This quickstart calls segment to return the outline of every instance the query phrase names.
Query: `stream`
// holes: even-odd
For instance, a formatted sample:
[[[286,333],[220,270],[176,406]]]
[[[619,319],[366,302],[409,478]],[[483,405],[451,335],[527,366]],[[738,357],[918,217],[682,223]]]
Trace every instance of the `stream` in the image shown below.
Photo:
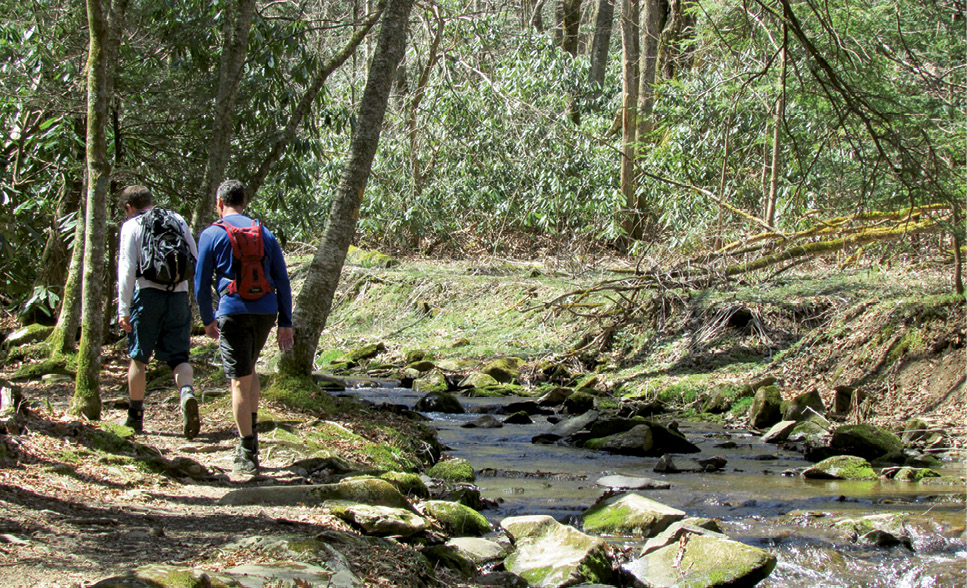
[[[778,558],[778,565],[760,587],[874,587],[905,588],[967,586],[967,548],[964,541],[964,487],[938,487],[886,480],[856,482],[809,480],[788,473],[811,465],[800,454],[772,445],[742,429],[732,429],[716,423],[680,422],[681,432],[701,449],[701,458],[719,456],[728,460],[723,472],[662,474],[652,471],[658,459],[616,455],[563,446],[532,444],[530,438],[551,428],[545,417],[533,415],[534,424],[508,425],[496,429],[462,428],[463,424],[476,419],[489,408],[528,398],[459,398],[467,414],[427,413],[449,455],[468,460],[477,472],[476,482],[483,498],[496,501],[498,507],[481,512],[494,524],[508,516],[546,514],[580,529],[579,515],[606,490],[595,483],[600,477],[613,474],[648,478],[672,484],[668,490],[635,490],[643,496],[684,511],[690,516],[715,518],[730,538],[767,550]],[[858,517],[889,513],[903,515],[913,548],[858,545],[821,522],[836,517]],[[408,388],[347,388],[347,394],[371,402],[413,406],[422,395]],[[964,462],[945,462],[941,475],[964,476]],[[611,537],[612,544],[636,554],[641,541]]]

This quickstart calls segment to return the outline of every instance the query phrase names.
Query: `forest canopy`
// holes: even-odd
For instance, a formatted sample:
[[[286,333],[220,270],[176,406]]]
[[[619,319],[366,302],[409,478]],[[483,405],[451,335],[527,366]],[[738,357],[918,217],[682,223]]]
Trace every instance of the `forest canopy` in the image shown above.
[[[641,253],[658,244],[700,252],[765,232],[782,236],[808,230],[819,220],[924,209],[957,244],[962,242],[965,193],[965,8],[962,0],[769,1],[555,0],[442,0],[416,2],[410,15],[405,55],[397,69],[379,146],[360,208],[355,240],[403,252],[468,252],[474,243],[496,255],[512,238],[549,236]],[[238,80],[223,174],[250,183],[262,172],[253,210],[289,246],[315,243],[324,229],[358,118],[359,102],[375,46],[382,4],[371,0],[255,2]],[[0,179],[0,270],[4,305],[13,312],[33,310],[53,316],[61,298],[86,187],[85,147],[88,16],[83,4],[64,0],[1,1],[6,17],[0,27],[0,111],[4,132]],[[147,184],[162,203],[203,219],[211,213],[204,207],[226,35],[241,1],[129,1],[120,38],[105,144],[112,167],[107,226],[111,236],[121,219],[113,196],[126,184]],[[274,159],[270,158],[303,102],[308,109]],[[327,65],[333,66],[313,95],[310,91]]]

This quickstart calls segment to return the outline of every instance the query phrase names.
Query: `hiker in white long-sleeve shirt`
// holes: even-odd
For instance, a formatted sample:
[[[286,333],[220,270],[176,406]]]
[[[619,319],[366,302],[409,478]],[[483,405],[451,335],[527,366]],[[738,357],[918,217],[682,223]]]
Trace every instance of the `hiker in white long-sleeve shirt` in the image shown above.
[[[120,326],[127,333],[128,353],[131,359],[128,374],[130,404],[124,425],[132,428],[138,433],[143,432],[144,397],[146,384],[146,367],[153,356],[171,366],[176,386],[180,389],[184,436],[191,440],[198,434],[200,427],[197,401],[194,396],[192,367],[189,362],[191,315],[188,291],[197,252],[196,245],[186,221],[175,212],[164,209],[154,209],[152,192],[144,186],[129,186],[122,191],[121,200],[127,220],[121,226],[118,265],[118,317]],[[155,226],[167,228],[174,233],[160,238]],[[173,270],[171,259],[178,259],[182,267]]]

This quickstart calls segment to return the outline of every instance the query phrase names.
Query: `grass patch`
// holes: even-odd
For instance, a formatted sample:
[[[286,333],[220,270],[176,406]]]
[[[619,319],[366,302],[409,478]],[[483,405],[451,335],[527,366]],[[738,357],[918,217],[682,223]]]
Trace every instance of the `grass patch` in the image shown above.
[[[271,379],[269,386],[262,391],[262,396],[267,400],[278,402],[295,409],[325,414],[336,414],[339,410],[339,402],[332,396],[310,376],[298,376],[287,374],[276,374]]]

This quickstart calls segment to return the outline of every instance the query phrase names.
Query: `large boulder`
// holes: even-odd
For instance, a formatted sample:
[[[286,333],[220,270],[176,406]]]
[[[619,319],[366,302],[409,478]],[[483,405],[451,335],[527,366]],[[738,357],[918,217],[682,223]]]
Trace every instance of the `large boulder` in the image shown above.
[[[412,386],[414,391],[427,395],[435,393],[446,393],[449,389],[449,385],[444,374],[437,370],[432,370],[414,381]]]
[[[626,493],[606,498],[591,507],[581,515],[584,531],[588,533],[648,537],[654,536],[675,522],[685,518],[687,513],[633,493]]]
[[[421,412],[433,412],[449,414],[463,414],[465,410],[455,396],[445,391],[438,390],[429,393],[418,400],[414,406],[414,410]]]
[[[637,588],[651,588],[675,586],[694,588],[726,586],[752,586],[769,576],[776,564],[776,558],[765,551],[739,542],[717,536],[698,534],[687,534],[676,542],[650,552],[639,558],[625,564],[620,568],[628,585]]]
[[[570,526],[560,524],[550,516],[537,515],[503,519],[501,526],[512,540],[515,550],[503,561],[506,570],[523,578],[533,587],[555,587],[572,586],[584,583],[608,583],[612,574],[612,565],[609,558],[610,550],[607,543],[600,538],[587,535]]]
[[[606,437],[589,439],[583,443],[583,447],[617,454],[632,455],[645,457],[656,456],[672,453],[691,453],[700,452],[699,448],[686,439],[682,434],[669,427],[652,422],[639,424],[624,432],[611,435]]]
[[[749,423],[751,427],[758,429],[765,429],[779,422],[782,418],[782,396],[778,386],[772,385],[759,388],[756,392],[751,406],[749,412]]]
[[[511,357],[505,357],[496,359],[490,362],[479,371],[490,376],[499,383],[509,383],[514,382],[518,378],[522,362],[519,358]]]
[[[805,470],[802,474],[803,478],[822,479],[859,480],[875,480],[877,476],[874,470],[866,460],[860,457],[843,455],[828,458]]]
[[[801,421],[808,420],[816,416],[823,418],[825,414],[825,407],[818,390],[814,389],[795,397],[786,404],[783,411],[783,420]]]
[[[902,452],[904,445],[901,439],[895,434],[885,429],[868,424],[860,424],[856,425],[844,425],[834,430],[829,447],[836,453],[843,455],[852,455],[862,457],[868,460],[875,460],[889,454],[894,454]]]

